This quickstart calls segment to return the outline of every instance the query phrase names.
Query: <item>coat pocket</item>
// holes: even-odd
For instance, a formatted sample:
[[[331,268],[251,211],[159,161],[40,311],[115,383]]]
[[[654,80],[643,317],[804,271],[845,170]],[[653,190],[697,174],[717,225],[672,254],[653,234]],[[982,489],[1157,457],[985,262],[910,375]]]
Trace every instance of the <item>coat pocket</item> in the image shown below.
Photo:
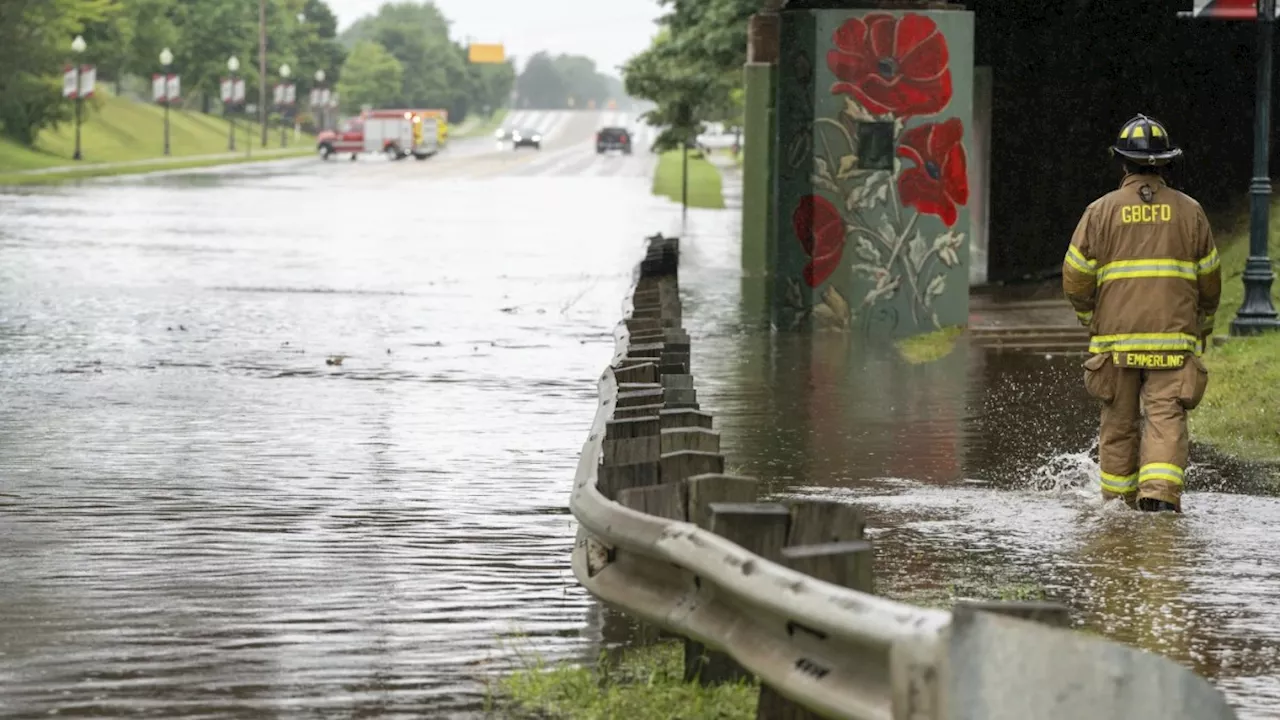
[[[1115,397],[1117,376],[1117,369],[1111,361],[1110,353],[1095,354],[1084,363],[1084,381],[1086,389],[1090,395],[1106,403],[1112,402]]]
[[[1189,356],[1188,361],[1181,370],[1181,379],[1179,395],[1179,402],[1186,410],[1193,410],[1200,404],[1206,391],[1208,382],[1208,371],[1200,358],[1195,356]]]

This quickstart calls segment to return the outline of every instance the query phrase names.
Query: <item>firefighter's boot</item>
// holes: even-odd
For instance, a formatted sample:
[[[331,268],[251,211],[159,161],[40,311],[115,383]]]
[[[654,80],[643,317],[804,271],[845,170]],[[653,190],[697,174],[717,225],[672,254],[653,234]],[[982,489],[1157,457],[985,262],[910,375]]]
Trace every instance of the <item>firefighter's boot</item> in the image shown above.
[[[1178,507],[1172,503],[1152,497],[1141,498],[1138,502],[1138,509],[1145,512],[1178,512]]]

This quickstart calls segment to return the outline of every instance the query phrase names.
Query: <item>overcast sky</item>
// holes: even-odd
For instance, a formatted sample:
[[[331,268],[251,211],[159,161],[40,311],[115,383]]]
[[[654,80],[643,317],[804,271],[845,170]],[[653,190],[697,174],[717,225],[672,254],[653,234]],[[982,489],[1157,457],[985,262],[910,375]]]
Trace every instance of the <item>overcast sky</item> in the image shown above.
[[[465,40],[469,35],[473,42],[503,42],[509,55],[516,55],[521,63],[540,49],[554,54],[565,53],[585,55],[595,60],[602,71],[619,76],[617,66],[647,46],[656,31],[655,21],[662,11],[655,0],[434,0],[436,5],[451,22],[454,39]],[[338,18],[340,28],[345,29],[361,16],[375,12],[385,0],[327,0]]]

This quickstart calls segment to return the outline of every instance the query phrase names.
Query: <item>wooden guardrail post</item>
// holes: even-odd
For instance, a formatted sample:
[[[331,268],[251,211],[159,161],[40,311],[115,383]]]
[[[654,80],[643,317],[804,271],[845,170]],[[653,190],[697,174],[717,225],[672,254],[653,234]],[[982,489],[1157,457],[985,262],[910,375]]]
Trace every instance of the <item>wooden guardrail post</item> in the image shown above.
[[[790,525],[786,547],[781,550],[782,563],[791,569],[830,583],[869,593],[874,591],[872,545],[864,539],[865,521],[861,512],[854,506],[834,501],[802,501],[793,503],[790,509]],[[757,720],[821,720],[821,716],[811,712],[783,696],[762,682],[757,708]]]

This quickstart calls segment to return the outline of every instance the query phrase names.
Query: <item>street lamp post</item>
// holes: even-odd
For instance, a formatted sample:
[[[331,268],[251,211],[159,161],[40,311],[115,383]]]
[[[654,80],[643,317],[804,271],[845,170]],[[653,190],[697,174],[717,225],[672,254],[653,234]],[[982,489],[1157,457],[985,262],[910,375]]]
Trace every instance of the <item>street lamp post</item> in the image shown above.
[[[281,148],[286,147],[287,141],[287,132],[285,122],[287,111],[287,81],[291,74],[291,68],[287,63],[280,66],[279,73],[282,80],[281,87],[281,95],[279,109],[280,113],[281,133]]]
[[[1258,0],[1258,18],[1259,31],[1254,128],[1254,170],[1250,188],[1251,199],[1249,255],[1243,275],[1244,300],[1231,324],[1230,333],[1236,336],[1257,334],[1264,331],[1280,329],[1280,319],[1271,299],[1270,292],[1274,279],[1268,252],[1271,183],[1269,177],[1269,146],[1273,44],[1275,13],[1275,0]]]
[[[323,103],[320,102],[321,97],[318,92],[316,100],[317,111],[319,115],[318,122],[318,130],[324,131],[325,127],[325,109]],[[317,90],[322,90],[326,75],[324,69],[316,70],[315,77]]]
[[[78,161],[82,159],[81,144],[82,100],[81,64],[80,57],[87,48],[87,44],[81,35],[77,35],[70,45],[75,57],[75,84],[75,144],[73,159]]]
[[[170,155],[170,121],[169,117],[171,100],[170,95],[169,68],[173,60],[173,55],[169,48],[165,47],[161,52],[159,56],[160,63],[164,69],[164,146],[163,153],[166,157]]]
[[[230,75],[230,97],[224,108],[229,124],[229,133],[228,149],[231,153],[236,150],[235,141],[234,108],[236,95],[237,79],[236,74],[239,68],[239,62],[237,56],[232,56],[227,60],[227,65]]]

